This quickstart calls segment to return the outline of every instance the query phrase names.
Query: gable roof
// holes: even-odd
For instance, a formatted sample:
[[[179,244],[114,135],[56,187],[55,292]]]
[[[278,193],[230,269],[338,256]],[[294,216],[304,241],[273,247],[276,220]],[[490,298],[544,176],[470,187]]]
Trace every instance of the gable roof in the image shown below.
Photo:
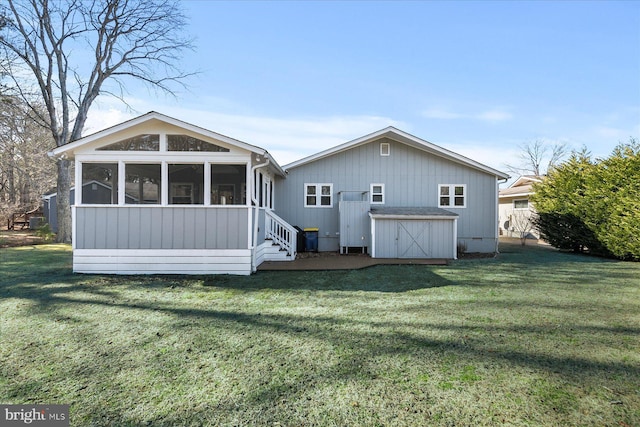
[[[542,181],[544,177],[540,176],[530,175],[522,175],[508,187],[499,191],[499,198],[516,197],[527,197],[533,193],[532,188],[534,183],[538,183]]]
[[[267,150],[209,130],[160,113],[153,111],[147,113],[102,130],[63,145],[52,150],[48,153],[50,157],[58,157],[67,155],[78,148],[97,140],[121,131],[153,120],[157,120],[225,143],[265,157],[283,177],[284,171]]]
[[[334,147],[283,166],[285,171],[322,159],[358,146],[366,144],[383,138],[387,138],[407,145],[426,152],[454,162],[495,176],[502,179],[508,179],[509,175],[449,150],[414,136],[391,126]]]

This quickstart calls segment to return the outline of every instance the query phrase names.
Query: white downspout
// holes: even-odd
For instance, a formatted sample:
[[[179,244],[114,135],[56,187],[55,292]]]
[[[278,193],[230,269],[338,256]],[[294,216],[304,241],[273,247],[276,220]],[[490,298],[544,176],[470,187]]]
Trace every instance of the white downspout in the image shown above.
[[[500,179],[496,179],[495,205],[496,210],[495,219],[495,252],[493,253],[498,254],[499,252],[499,229],[500,225],[499,214],[500,210],[499,203],[499,188],[500,184],[507,182],[509,178],[505,178],[501,180]]]
[[[257,270],[256,261],[256,257],[257,237],[258,233],[259,211],[259,202],[256,196],[256,178],[255,174],[257,169],[269,165],[270,161],[268,157],[264,163],[256,165],[251,168],[251,175],[252,179],[251,186],[251,199],[254,205],[254,212],[253,235],[253,241],[252,239],[253,246],[252,251],[251,264],[252,272],[255,272]]]

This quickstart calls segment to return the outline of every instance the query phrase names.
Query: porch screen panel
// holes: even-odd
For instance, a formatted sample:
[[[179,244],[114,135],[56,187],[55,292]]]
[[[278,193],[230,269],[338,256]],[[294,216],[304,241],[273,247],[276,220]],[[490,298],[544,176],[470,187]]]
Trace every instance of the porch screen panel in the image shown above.
[[[246,165],[211,164],[211,205],[245,205],[247,200],[246,170]]]
[[[126,192],[125,203],[130,204],[160,204],[161,174],[161,164],[125,164],[125,190]]]
[[[184,204],[188,205],[204,203],[204,164],[168,164],[169,180],[169,204]]]
[[[82,163],[82,204],[118,204],[118,163]]]

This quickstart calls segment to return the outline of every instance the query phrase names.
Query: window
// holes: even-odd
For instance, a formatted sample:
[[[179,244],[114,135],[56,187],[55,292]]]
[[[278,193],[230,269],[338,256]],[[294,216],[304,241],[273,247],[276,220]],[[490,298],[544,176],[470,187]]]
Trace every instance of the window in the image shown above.
[[[83,163],[81,167],[82,169],[82,204],[118,204],[118,163]]]
[[[380,143],[380,155],[383,156],[390,156],[390,144],[388,143]]]
[[[520,200],[515,200],[513,201],[513,205],[514,209],[528,209],[528,201],[527,199],[524,199]]]
[[[169,192],[169,204],[204,204],[204,164],[168,164],[168,170]]]
[[[246,165],[211,164],[211,204],[216,205],[242,205],[246,204]]]
[[[114,143],[97,149],[99,151],[159,151],[159,134],[143,134]]]
[[[305,201],[304,207],[332,207],[332,188],[333,184],[305,184],[305,195],[304,193]]]
[[[466,208],[466,185],[462,184],[453,184],[455,185],[448,184],[444,185],[440,184],[439,187],[439,202],[438,206],[444,208]]]
[[[228,152],[231,150],[187,135],[167,135],[167,147],[168,151],[204,152]]]
[[[371,184],[370,189],[370,203],[373,204],[384,204],[384,184]]]
[[[125,204],[160,204],[161,175],[161,164],[125,164]]]

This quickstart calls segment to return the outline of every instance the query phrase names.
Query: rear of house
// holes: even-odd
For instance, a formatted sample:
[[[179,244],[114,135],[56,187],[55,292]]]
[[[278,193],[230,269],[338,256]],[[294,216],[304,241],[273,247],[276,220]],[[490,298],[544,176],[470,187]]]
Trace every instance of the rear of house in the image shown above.
[[[276,212],[287,222],[300,228],[318,228],[318,250],[323,251],[363,251],[374,257],[391,258],[455,258],[458,245],[469,252],[493,252],[497,251],[498,231],[497,193],[499,180],[508,178],[505,174],[394,128],[390,127],[285,166],[286,177],[276,177]]]
[[[157,113],[152,112],[53,150],[52,156],[65,156],[75,161],[75,181],[72,204],[73,244],[73,270],[82,273],[151,274],[251,274],[264,260],[287,261],[295,259],[298,250],[296,229],[308,228],[314,251],[363,252],[378,258],[456,258],[458,247],[470,252],[495,252],[497,248],[497,183],[508,176],[486,166],[391,127],[324,151],[281,168],[266,150]]]

